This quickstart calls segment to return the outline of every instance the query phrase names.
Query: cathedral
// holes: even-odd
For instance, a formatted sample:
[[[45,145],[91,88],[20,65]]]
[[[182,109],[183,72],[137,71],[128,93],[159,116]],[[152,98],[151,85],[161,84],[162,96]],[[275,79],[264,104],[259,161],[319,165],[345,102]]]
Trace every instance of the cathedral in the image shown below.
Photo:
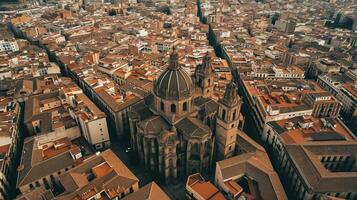
[[[228,158],[234,155],[236,140],[238,129],[242,123],[242,117],[240,113],[241,101],[237,93],[237,86],[232,80],[227,86],[223,98],[216,101],[211,98],[213,93],[214,83],[214,70],[212,66],[212,59],[209,53],[204,56],[202,64],[198,65],[192,77],[188,75],[184,69],[182,69],[178,62],[179,58],[177,53],[174,49],[170,56],[169,65],[158,78],[154,81],[152,93],[154,98],[151,102],[143,102],[132,107],[129,113],[130,130],[130,134],[132,148],[137,154],[140,160],[147,170],[156,175],[162,178],[168,183],[197,172],[203,173],[208,172],[216,161]]]

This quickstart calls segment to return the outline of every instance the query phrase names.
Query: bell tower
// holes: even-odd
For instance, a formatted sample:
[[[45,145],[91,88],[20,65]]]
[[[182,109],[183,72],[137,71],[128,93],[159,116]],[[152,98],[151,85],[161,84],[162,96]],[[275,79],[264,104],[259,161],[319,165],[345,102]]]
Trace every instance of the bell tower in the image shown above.
[[[194,76],[194,80],[196,88],[196,89],[200,90],[198,94],[203,96],[204,97],[211,97],[213,93],[214,84],[214,80],[213,80],[215,72],[212,66],[212,60],[211,55],[207,52],[205,56],[203,58],[202,64],[198,65],[195,70]]]
[[[236,139],[237,137],[240,118],[241,101],[238,93],[238,89],[236,84],[232,81],[227,84],[225,92],[223,98],[219,99],[218,103],[219,105],[217,116],[216,125],[216,147],[217,145],[216,159],[219,160],[226,159],[234,155],[235,150],[236,146]]]

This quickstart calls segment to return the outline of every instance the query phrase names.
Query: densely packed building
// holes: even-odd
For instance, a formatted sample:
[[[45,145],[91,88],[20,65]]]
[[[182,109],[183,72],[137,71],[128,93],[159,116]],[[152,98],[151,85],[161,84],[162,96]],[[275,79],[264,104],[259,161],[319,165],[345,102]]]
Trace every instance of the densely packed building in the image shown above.
[[[260,131],[261,131],[268,122],[291,118],[299,116],[330,117],[338,117],[341,106],[340,102],[332,95],[323,89],[314,81],[300,80],[272,80],[248,79],[242,81],[243,83],[242,91],[246,101],[245,102],[250,108],[253,111],[252,116],[255,120],[256,124]]]
[[[110,146],[110,142],[108,128],[106,120],[106,115],[84,94],[80,88],[69,80],[68,79],[65,88],[59,88],[59,90],[54,92],[49,92],[30,97],[26,103],[25,110],[24,123],[27,129],[28,134],[32,135],[45,134],[52,134],[64,136],[74,139],[80,137],[81,135],[96,149],[101,149]],[[60,78],[58,81],[63,82]]]
[[[1,137],[0,152],[1,157],[0,162],[0,198],[3,199],[7,198],[13,193],[12,189],[15,183],[13,179],[16,175],[16,168],[19,161],[19,157],[21,153],[21,139],[23,136],[20,130],[20,120],[21,108],[19,104],[11,98],[5,97],[0,97],[0,133]]]
[[[354,0],[306,1],[202,0],[195,1],[185,0],[46,0],[23,0],[15,4],[0,3],[0,123],[1,141],[0,199],[78,199],[288,199],[310,199],[357,198],[356,175],[357,85],[357,53],[357,8]]]
[[[355,185],[354,161],[356,137],[356,89],[355,84],[356,56],[356,17],[357,9],[353,1],[306,1],[302,2],[296,1],[201,1],[198,12],[201,20],[209,24],[209,38],[220,56],[226,59],[239,86],[239,90],[243,98],[243,113],[246,118],[245,126],[248,134],[264,144],[281,179],[289,198],[298,199],[343,198],[355,200],[357,190],[348,186]]]

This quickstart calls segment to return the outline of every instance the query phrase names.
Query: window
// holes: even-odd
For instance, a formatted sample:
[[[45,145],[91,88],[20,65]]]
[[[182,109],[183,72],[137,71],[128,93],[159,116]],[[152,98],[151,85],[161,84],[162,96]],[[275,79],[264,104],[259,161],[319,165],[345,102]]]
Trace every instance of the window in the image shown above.
[[[50,186],[46,178],[44,178],[42,179],[46,189],[50,189]]]
[[[172,113],[176,113],[176,105],[175,104],[171,104],[171,111]]]
[[[161,111],[164,111],[164,103],[162,102],[160,102],[160,107]]]
[[[28,186],[30,186],[30,190],[33,190],[34,188],[33,184],[32,183]]]
[[[184,102],[183,105],[183,111],[187,111],[187,102]]]
[[[234,109],[233,114],[233,120],[237,119],[236,118],[236,109]]]
[[[222,120],[226,120],[225,119],[226,112],[224,108],[222,111],[222,115],[221,116]]]
[[[36,187],[40,187],[40,184],[37,180],[35,183]]]

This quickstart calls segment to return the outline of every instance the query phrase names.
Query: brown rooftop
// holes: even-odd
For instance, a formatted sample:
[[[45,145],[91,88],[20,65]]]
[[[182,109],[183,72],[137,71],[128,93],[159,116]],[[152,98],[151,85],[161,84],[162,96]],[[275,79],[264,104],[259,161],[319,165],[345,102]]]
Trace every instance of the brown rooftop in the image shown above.
[[[92,168],[92,171],[97,178],[98,176],[98,178],[103,176],[109,173],[112,169],[106,162],[104,162]]]
[[[170,199],[167,194],[163,191],[162,190],[155,182],[152,182],[148,184],[141,188],[137,191],[125,197],[123,200],[170,200]]]
[[[203,177],[198,173],[192,175],[190,175],[187,180],[186,187],[189,187],[197,193],[204,199],[209,200],[224,200],[226,199],[223,195],[213,184],[208,181],[205,181]]]

